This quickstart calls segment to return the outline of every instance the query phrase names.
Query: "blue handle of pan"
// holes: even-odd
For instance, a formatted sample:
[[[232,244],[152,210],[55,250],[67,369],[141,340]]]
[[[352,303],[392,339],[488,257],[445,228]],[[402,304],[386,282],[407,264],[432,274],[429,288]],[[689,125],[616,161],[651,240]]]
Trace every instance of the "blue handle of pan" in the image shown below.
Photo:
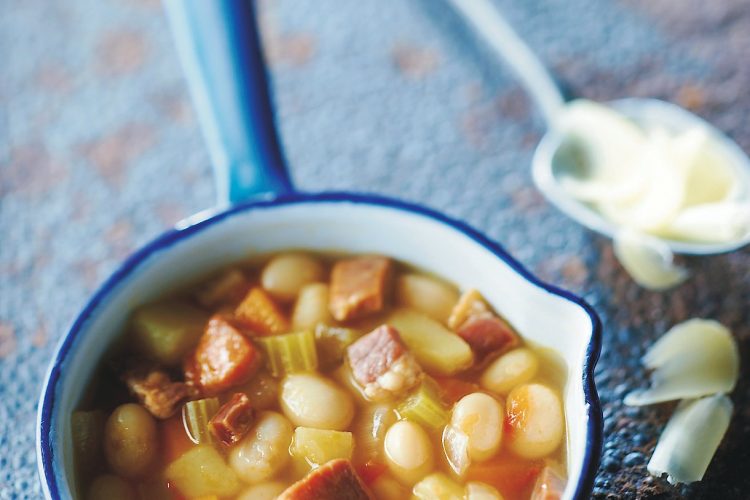
[[[219,204],[238,202],[255,196],[282,194],[293,190],[277,131],[271,101],[271,95],[258,28],[254,2],[250,0],[163,0],[213,165]]]

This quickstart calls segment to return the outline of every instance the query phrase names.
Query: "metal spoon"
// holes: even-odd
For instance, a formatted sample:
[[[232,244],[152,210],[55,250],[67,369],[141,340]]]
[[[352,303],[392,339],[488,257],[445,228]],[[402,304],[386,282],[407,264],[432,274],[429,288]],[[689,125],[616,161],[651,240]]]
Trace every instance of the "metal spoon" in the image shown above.
[[[555,126],[556,117],[567,103],[560,89],[546,68],[525,42],[517,35],[490,0],[447,0],[479,34],[484,40],[514,71],[526,90],[535,101],[545,120],[548,129],[536,149],[532,162],[532,173],[535,184],[548,200],[569,217],[587,227],[613,239],[620,228],[604,217],[596,210],[572,196],[562,188],[557,180],[562,175],[570,174],[569,166],[560,160],[557,154],[566,137]],[[750,160],[747,155],[736,143],[715,127],[696,115],[678,106],[658,99],[640,98],[626,98],[605,103],[644,128],[662,128],[674,134],[702,125],[713,140],[723,148],[735,170],[741,190],[740,198],[746,201],[750,200]],[[750,233],[741,239],[730,242],[714,243],[692,242],[659,238],[673,253],[696,255],[707,255],[731,251],[750,243]]]

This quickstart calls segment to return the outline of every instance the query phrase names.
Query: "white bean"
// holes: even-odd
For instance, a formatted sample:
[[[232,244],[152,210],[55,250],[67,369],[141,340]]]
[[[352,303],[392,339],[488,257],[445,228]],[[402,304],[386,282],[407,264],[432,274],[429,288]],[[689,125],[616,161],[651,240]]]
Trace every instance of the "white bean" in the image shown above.
[[[480,482],[469,482],[466,486],[466,500],[503,500],[502,495],[493,487],[487,484]]]
[[[290,458],[289,449],[292,440],[293,432],[292,426],[286,418],[279,413],[268,411],[260,414],[257,423],[243,439],[229,451],[229,464],[242,480],[252,484],[270,479],[288,463]]]
[[[267,263],[261,274],[261,284],[273,297],[281,301],[290,302],[296,297],[303,286],[310,283],[322,281],[324,277],[324,270],[319,261],[308,255],[300,253],[286,253],[275,256]]]
[[[284,413],[296,426],[300,426],[331,430],[346,430],[351,422],[354,415],[354,406],[351,396],[343,389],[331,381],[316,375],[304,373],[290,374],[282,381],[280,399],[280,404]]]
[[[114,475],[106,474],[98,477],[93,481],[88,490],[87,500],[130,500],[136,497],[136,493],[134,489],[129,483]]]
[[[333,324],[333,319],[329,310],[328,305],[329,288],[327,284],[323,283],[311,283],[301,288],[292,315],[292,324],[294,329],[300,330],[304,329],[313,330],[319,323],[329,324]]]
[[[110,416],[105,424],[104,439],[104,449],[107,460],[113,471],[119,475],[128,478],[137,477],[149,471],[158,453],[158,438],[155,420],[148,411],[138,404],[128,403],[117,407]]]
[[[455,405],[452,413],[451,424],[456,428],[466,434],[468,438],[468,456],[475,461],[484,461],[495,455],[500,446],[502,438],[504,411],[501,403],[488,394],[476,392],[463,397]]]
[[[452,309],[459,299],[458,291],[453,287],[436,279],[424,275],[413,273],[400,275],[396,282],[396,300],[399,305],[412,308],[427,315],[440,322],[446,323]]]
[[[370,489],[377,500],[400,500],[406,498],[410,498],[410,491],[403,485],[387,473],[383,473],[374,482],[369,485]]]
[[[281,482],[263,482],[250,487],[240,494],[237,500],[272,500],[278,497],[287,487]]]
[[[539,363],[537,356],[528,348],[517,348],[504,354],[491,363],[484,371],[480,379],[480,383],[482,387],[501,395],[506,395],[514,388],[519,385],[529,381],[537,374]]]
[[[562,441],[564,430],[564,418],[561,401],[557,394],[547,386],[540,384],[526,384],[516,388],[509,394],[506,405],[508,421],[513,429],[509,441],[510,449],[516,454],[523,458],[534,459],[543,457],[556,450]]]
[[[434,450],[427,434],[418,424],[406,420],[402,420],[392,425],[386,433],[384,443],[384,450],[387,464],[391,472],[401,481],[406,484],[411,485],[423,478],[432,470],[434,462],[433,456]]]

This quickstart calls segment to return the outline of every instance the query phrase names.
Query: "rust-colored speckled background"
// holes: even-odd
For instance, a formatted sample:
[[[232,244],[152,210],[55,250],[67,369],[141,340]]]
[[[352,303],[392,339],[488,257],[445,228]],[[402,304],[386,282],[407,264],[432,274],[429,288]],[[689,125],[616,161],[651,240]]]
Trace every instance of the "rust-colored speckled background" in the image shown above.
[[[747,364],[733,397],[737,408],[730,430],[702,484],[677,489],[646,475],[645,464],[672,407],[624,408],[622,396],[644,380],[637,360],[651,341],[676,322],[692,316],[714,317],[734,329],[744,360],[750,359],[750,250],[687,262],[695,277],[667,294],[644,292],[632,283],[614,259],[610,243],[570,222],[550,207],[530,184],[529,157],[542,131],[541,121],[508,72],[483,50],[439,0],[264,1],[262,18],[282,132],[297,185],[306,191],[335,188],[372,191],[421,202],[463,219],[497,239],[539,276],[583,295],[599,312],[604,322],[604,351],[596,373],[604,408],[606,444],[594,491],[596,498],[677,497],[740,499],[750,498],[750,386]],[[60,336],[97,285],[114,270],[123,257],[183,217],[213,203],[213,188],[208,161],[159,4],[156,0],[6,0],[0,3],[0,404],[0,498],[40,498],[34,451],[34,423],[37,397],[45,367]],[[746,0],[496,0],[519,30],[575,94],[602,100],[630,95],[661,97],[683,105],[708,118],[750,150],[750,3]]]

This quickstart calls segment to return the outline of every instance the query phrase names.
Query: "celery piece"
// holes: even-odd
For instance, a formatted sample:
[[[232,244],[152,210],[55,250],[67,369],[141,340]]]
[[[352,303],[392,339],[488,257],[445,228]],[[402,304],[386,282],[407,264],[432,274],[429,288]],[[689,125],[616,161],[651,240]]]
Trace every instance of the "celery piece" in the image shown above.
[[[232,497],[238,493],[241,488],[240,480],[234,470],[226,464],[224,459],[218,451],[211,446],[202,445],[193,448],[168,465],[164,474],[167,480],[176,487],[181,495],[190,498],[215,495],[221,497]]]
[[[208,423],[211,419],[218,411],[220,406],[218,398],[213,397],[204,399],[186,402],[183,408],[183,422],[189,438],[196,444],[209,444],[214,442],[215,440],[209,429]]]
[[[417,389],[398,405],[397,410],[398,414],[403,418],[414,421],[424,426],[433,431],[440,431],[449,419],[449,415],[442,402],[436,384],[431,379],[425,379]]]
[[[103,459],[102,446],[106,416],[101,410],[96,410],[92,411],[74,411],[71,416],[71,430],[75,464],[80,473],[87,477],[98,470]]]
[[[301,427],[295,429],[293,444],[291,450],[293,455],[304,458],[310,466],[315,467],[322,465],[331,460],[340,458],[350,460],[352,456],[354,442],[353,437],[351,432],[347,432]]]
[[[332,368],[342,361],[347,347],[355,341],[358,336],[355,331],[347,328],[333,327],[323,324],[318,324],[315,329],[315,339],[318,357],[321,366],[327,368]]]
[[[255,340],[264,352],[268,371],[276,377],[291,373],[309,371],[316,371],[318,364],[318,360],[313,332],[308,331],[257,338]]]
[[[137,350],[145,356],[166,365],[175,366],[179,364],[184,356],[197,344],[203,332],[209,316],[203,311],[185,303],[171,300],[146,305],[139,308],[134,312],[131,318],[131,326]]]

